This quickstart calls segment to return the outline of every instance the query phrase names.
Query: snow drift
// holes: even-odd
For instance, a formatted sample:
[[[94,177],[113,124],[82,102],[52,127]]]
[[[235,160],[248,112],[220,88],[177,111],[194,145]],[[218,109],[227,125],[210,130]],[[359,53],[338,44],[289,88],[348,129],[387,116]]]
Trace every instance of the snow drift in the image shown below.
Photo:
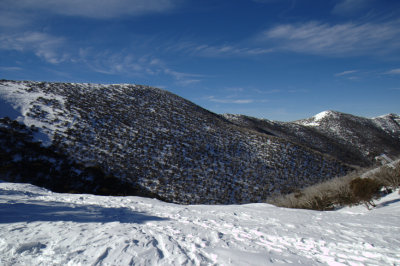
[[[0,265],[193,265],[265,265],[278,264],[315,265],[321,264],[338,265],[396,265],[400,260],[399,246],[400,242],[400,198],[396,191],[377,202],[378,207],[370,211],[361,206],[329,212],[322,212],[279,208],[266,204],[256,204],[221,206],[190,205],[185,206],[162,202],[158,200],[138,197],[112,197],[81,194],[58,194],[27,184],[0,183]]]

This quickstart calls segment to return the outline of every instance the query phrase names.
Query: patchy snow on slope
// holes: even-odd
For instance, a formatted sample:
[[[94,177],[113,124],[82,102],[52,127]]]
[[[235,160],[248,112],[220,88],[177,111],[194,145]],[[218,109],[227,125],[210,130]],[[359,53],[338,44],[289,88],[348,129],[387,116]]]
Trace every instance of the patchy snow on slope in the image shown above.
[[[58,95],[50,94],[46,94],[40,91],[35,92],[31,91],[24,83],[20,82],[17,83],[13,82],[5,82],[0,89],[0,97],[5,99],[5,101],[8,105],[10,110],[1,113],[2,116],[8,116],[12,119],[15,119],[23,123],[28,126],[34,126],[39,128],[39,133],[35,135],[35,139],[41,141],[46,145],[50,145],[52,137],[56,130],[63,131],[67,130],[54,123],[50,123],[39,119],[33,119],[27,114],[33,110],[40,110],[41,114],[47,116],[49,121],[54,121],[60,118],[60,114],[55,113],[53,108],[47,106],[39,101],[37,100],[57,101],[62,107],[64,104],[64,98]],[[7,114],[12,114],[11,117]]]
[[[176,203],[193,204],[210,204],[221,203],[228,204],[261,202],[272,194],[296,189],[340,175],[344,175],[350,169],[340,161],[282,138],[272,138],[249,129],[242,130],[221,117],[169,92],[146,86],[121,85],[81,84],[0,80],[0,98],[9,101],[21,113],[19,121],[28,126],[34,125],[52,140],[55,149],[59,150],[76,162],[86,165],[97,165],[104,171],[138,186],[160,197]],[[35,140],[42,139],[41,135],[37,134]]]
[[[372,119],[373,123],[389,134],[397,134],[397,135],[400,140],[400,134],[398,133],[400,128],[400,116],[395,114],[388,114],[382,116],[376,117]]]
[[[137,197],[109,197],[80,194],[58,194],[27,184],[0,183],[0,265],[263,265],[279,264],[314,265],[320,264],[339,265],[397,265],[400,260],[399,246],[400,242],[400,196],[394,193],[380,200],[376,209],[368,211],[363,205],[332,212],[322,212],[279,208],[266,204],[256,204],[217,206],[194,205],[188,206],[165,203],[157,200]]]

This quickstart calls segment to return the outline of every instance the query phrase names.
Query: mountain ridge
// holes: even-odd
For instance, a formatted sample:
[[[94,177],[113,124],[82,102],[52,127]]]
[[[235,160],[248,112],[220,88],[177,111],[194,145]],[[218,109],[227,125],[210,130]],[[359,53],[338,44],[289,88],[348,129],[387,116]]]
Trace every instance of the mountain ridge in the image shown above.
[[[94,165],[105,172],[143,189],[168,201],[187,204],[202,203],[221,203],[225,204],[259,202],[276,193],[289,193],[297,189],[344,174],[352,169],[345,161],[326,152],[315,149],[306,143],[246,127],[225,116],[215,114],[187,100],[167,91],[140,85],[116,85],[15,81],[1,80],[0,85],[0,98],[9,103],[13,110],[19,110],[18,121],[29,127],[34,126],[49,139],[42,138],[42,141],[62,151],[71,159],[88,166]],[[295,127],[306,128],[297,124]]]
[[[369,166],[374,163],[375,157],[384,153],[390,156],[395,157],[399,155],[400,145],[400,116],[396,114],[389,114],[373,118],[366,118],[331,110],[327,110],[319,113],[312,117],[291,122],[272,121],[267,119],[261,119],[240,115],[223,114],[227,119],[240,126],[254,129],[254,130],[277,136],[297,143],[302,144],[351,164],[362,166]]]

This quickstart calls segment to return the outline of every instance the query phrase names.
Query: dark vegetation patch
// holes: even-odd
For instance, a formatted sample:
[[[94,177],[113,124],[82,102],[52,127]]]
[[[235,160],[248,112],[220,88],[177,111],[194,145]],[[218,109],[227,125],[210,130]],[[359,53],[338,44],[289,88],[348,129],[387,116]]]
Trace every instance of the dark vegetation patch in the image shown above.
[[[88,193],[100,195],[132,195],[152,197],[159,197],[149,192],[145,189],[130,182],[126,182],[104,171],[100,165],[84,165],[68,158],[62,150],[53,146],[45,147],[33,139],[33,135],[38,129],[34,127],[29,128],[24,125],[17,122],[6,117],[0,120],[0,178],[5,181],[14,182],[26,182],[49,189],[55,192],[66,193]]]

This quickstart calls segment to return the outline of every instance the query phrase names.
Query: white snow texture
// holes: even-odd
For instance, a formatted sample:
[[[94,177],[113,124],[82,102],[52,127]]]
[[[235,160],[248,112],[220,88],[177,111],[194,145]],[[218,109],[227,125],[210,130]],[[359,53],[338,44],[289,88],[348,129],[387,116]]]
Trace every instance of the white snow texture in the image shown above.
[[[228,205],[228,206],[178,205],[140,197],[111,197],[77,194],[58,194],[27,184],[0,183],[0,265],[267,265],[284,264],[307,265],[400,265],[400,198],[396,191],[377,202],[377,207],[371,211],[362,206],[352,207],[330,212],[324,212],[278,208],[267,204]]]

